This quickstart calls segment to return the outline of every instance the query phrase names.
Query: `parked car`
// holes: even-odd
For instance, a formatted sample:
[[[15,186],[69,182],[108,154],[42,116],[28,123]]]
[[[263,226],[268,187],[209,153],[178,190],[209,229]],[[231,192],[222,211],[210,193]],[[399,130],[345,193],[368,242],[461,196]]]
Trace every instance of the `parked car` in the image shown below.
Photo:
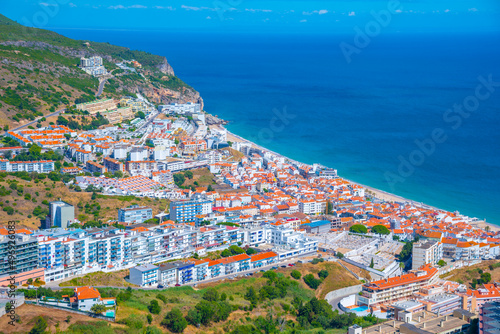
[[[287,268],[287,266],[286,265],[282,265],[281,268]]]
[[[294,265],[295,264],[292,263],[288,264],[288,266],[293,267]]]
[[[164,285],[159,284],[158,284],[157,288],[160,289],[166,288],[163,286]]]
[[[175,284],[176,287],[181,286],[180,284]]]
[[[253,276],[253,273],[248,273],[247,275],[249,276]]]
[[[32,285],[28,285],[28,289],[38,289],[36,287]]]

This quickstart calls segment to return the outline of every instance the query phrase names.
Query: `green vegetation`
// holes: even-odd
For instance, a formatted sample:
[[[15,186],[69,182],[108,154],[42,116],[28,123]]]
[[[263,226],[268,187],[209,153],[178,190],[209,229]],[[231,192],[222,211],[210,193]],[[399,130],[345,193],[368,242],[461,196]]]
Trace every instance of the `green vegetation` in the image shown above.
[[[313,274],[306,274],[303,279],[306,284],[312,289],[317,289],[321,283],[323,281],[320,279],[316,279]]]
[[[74,40],[51,31],[23,26],[0,14],[0,42],[17,41],[16,46],[3,43],[0,47],[0,57],[8,61],[0,66],[0,75],[5,81],[4,86],[0,87],[0,124],[2,128],[12,121],[33,120],[55,110],[69,109],[71,104],[93,101],[98,85],[98,79],[87,74],[78,67],[80,54],[89,52],[103,56],[104,66],[116,76],[109,79],[104,88],[104,96],[117,98],[126,95],[134,96],[133,91],[149,90],[153,88],[174,90],[180,92],[181,96],[195,94],[194,89],[172,74],[172,70],[164,57],[109,44]],[[138,73],[125,74],[114,64],[126,60],[137,60],[143,67],[137,69]],[[35,126],[42,127],[41,121]],[[77,124],[69,123],[75,128]],[[81,114],[69,111],[73,114]]]
[[[291,276],[295,279],[297,280],[301,278],[301,274],[300,271],[296,270],[294,270],[291,272]]]
[[[374,233],[381,235],[386,235],[390,234],[390,231],[386,226],[382,225],[376,225],[372,227],[371,232]]]
[[[109,121],[103,116],[98,112],[94,117],[92,117],[90,122],[88,122],[87,118],[80,118],[81,122],[74,120],[69,120],[62,116],[58,116],[57,120],[57,124],[69,127],[70,129],[77,130],[82,130],[86,131],[98,129],[100,126],[104,125],[109,124]]]
[[[46,328],[47,328],[47,321],[42,317],[40,316],[36,318],[35,324],[29,333],[30,334],[40,334],[44,333]]]
[[[94,304],[91,308],[91,312],[95,314],[102,314],[106,309],[105,305],[103,304]]]
[[[228,248],[222,251],[221,254],[222,257],[227,257],[231,256],[245,253],[245,251],[241,248],[235,245],[233,245]]]
[[[164,320],[160,323],[174,333],[180,333],[184,331],[184,330],[187,326],[188,322],[183,317],[181,312],[178,308],[174,308],[166,315]]]
[[[440,260],[439,260],[437,264],[438,264],[438,266],[442,267],[447,265],[447,262],[442,259]]]
[[[349,230],[350,232],[355,233],[366,234],[368,231],[366,226],[360,224],[356,224],[356,225],[351,226]]]

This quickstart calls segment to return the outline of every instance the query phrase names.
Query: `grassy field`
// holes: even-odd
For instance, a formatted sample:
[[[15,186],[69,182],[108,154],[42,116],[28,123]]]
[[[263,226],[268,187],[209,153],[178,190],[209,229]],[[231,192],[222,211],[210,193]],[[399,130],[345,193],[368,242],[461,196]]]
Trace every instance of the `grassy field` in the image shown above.
[[[160,323],[168,312],[173,308],[180,308],[184,315],[201,300],[203,295],[209,287],[216,287],[219,294],[225,293],[229,300],[230,304],[245,307],[250,307],[250,302],[244,299],[247,288],[251,286],[258,289],[266,284],[267,279],[260,277],[253,277],[237,280],[203,285],[196,289],[189,287],[177,287],[164,290],[159,292],[157,291],[133,290],[132,298],[118,307],[117,317],[117,321],[127,322],[135,318],[140,318],[145,324],[147,314],[149,314],[147,307],[151,300],[155,299],[158,293],[166,297],[167,303],[160,302],[163,311],[158,315],[153,315],[153,325],[160,327]],[[308,300],[314,296],[314,292],[299,286],[298,288],[292,288],[285,298],[264,302],[251,311],[238,310],[233,312],[227,321],[211,324],[210,328],[196,328],[190,324],[183,333],[202,333],[206,332],[219,333],[231,331],[235,326],[242,324],[253,324],[253,319],[261,315],[265,316],[270,309],[276,312],[283,312],[282,304],[290,304],[293,299],[297,296],[303,300]]]
[[[276,272],[289,276],[294,269],[300,271],[302,276],[299,282],[304,289],[312,292],[319,299],[323,299],[327,293],[333,290],[344,288],[349,286],[356,285],[360,283],[355,277],[335,262],[322,262],[314,265],[310,263],[301,264],[299,263],[292,267],[282,268],[280,267]],[[310,273],[314,274],[315,277],[318,278],[318,272],[322,270],[327,270],[329,273],[328,277],[324,280],[316,290],[309,288],[304,282],[302,278],[306,275]]]
[[[232,148],[228,147],[221,149],[222,150],[226,151],[230,153],[231,157],[229,160],[230,161],[234,161],[239,162],[244,156],[244,154],[243,153],[236,150]]]
[[[185,182],[181,185],[185,186],[189,186],[193,185],[196,187],[200,186],[201,187],[206,187],[209,185],[213,185],[215,184],[214,179],[214,175],[210,172],[208,168],[201,168],[197,169],[194,169],[190,171],[194,174],[192,180],[187,177],[185,177]]]
[[[59,286],[104,286],[123,287],[127,287],[129,286],[134,287],[135,285],[127,282],[124,278],[129,275],[129,270],[123,270],[119,271],[106,273],[102,272],[89,273],[84,276],[71,279],[71,280],[60,283]]]
[[[488,261],[483,261],[482,263],[471,266],[468,266],[453,270],[446,274],[440,276],[440,278],[460,283],[465,284],[470,287],[473,279],[479,280],[481,275],[481,271],[486,273],[487,272],[491,274],[491,282],[500,281],[500,267],[494,268],[491,271],[490,266],[493,265],[498,264],[498,260],[492,260]]]
[[[10,206],[15,210],[13,215],[9,215],[6,211],[0,210],[0,220],[4,222],[11,220],[19,221],[19,226],[34,229],[40,228],[40,218],[34,214],[35,208],[39,206],[43,211],[48,213],[48,205],[43,204],[44,200],[48,202],[61,199],[75,206],[75,217],[84,222],[95,219],[96,217],[104,222],[111,219],[116,220],[118,215],[117,209],[135,204],[151,207],[154,215],[164,211],[168,207],[169,201],[156,199],[110,196],[103,196],[94,200],[91,199],[92,193],[83,192],[76,192],[69,189],[60,181],[52,181],[47,178],[36,183],[32,181],[27,181],[10,175],[4,178],[0,178],[0,188],[4,188],[11,191],[9,195],[1,197],[0,201],[3,208]],[[17,187],[22,186],[22,193],[10,188],[12,181],[17,181]],[[98,203],[101,207],[97,214],[95,209]],[[85,208],[85,204],[94,205],[94,208]]]

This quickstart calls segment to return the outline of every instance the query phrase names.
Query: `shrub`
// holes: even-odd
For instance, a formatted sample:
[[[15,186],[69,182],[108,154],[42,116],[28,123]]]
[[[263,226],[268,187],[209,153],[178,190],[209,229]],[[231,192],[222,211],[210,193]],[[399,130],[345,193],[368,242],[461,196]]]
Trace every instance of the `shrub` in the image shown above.
[[[156,298],[160,300],[164,303],[166,304],[167,303],[167,299],[164,295],[158,294],[157,294]]]
[[[159,314],[161,310],[160,306],[159,305],[157,300],[155,299],[153,300],[151,300],[149,307],[148,305],[148,310],[153,314]]]
[[[180,333],[184,331],[188,324],[186,320],[182,315],[181,311],[177,308],[173,308],[165,317],[163,321],[162,319],[161,325],[164,326],[171,331],[175,333]]]
[[[300,271],[296,270],[294,270],[291,272],[291,276],[295,279],[297,279],[297,280],[301,278],[301,274]]]
[[[303,279],[306,284],[311,288],[313,289],[317,289],[321,283],[321,280],[317,279],[312,275],[314,274],[306,274]]]
[[[329,272],[326,270],[321,270],[318,274],[319,278],[321,279],[325,279],[327,276],[328,278]]]

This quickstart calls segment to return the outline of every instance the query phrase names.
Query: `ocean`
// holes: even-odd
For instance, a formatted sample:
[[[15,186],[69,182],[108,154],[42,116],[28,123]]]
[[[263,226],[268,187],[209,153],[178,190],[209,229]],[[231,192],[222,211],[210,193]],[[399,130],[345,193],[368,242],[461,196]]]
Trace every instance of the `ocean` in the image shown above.
[[[500,35],[491,33],[471,34],[389,33],[374,37],[369,44],[356,50],[348,64],[339,45],[343,42],[353,45],[354,34],[295,34],[175,33],[152,31],[119,31],[54,29],[68,37],[107,42],[166,56],[178,76],[202,94],[206,111],[230,121],[229,130],[258,144],[302,162],[318,163],[335,168],[342,177],[399,195],[415,201],[480,218],[500,226],[500,62]],[[499,83],[486,85],[487,81]]]

